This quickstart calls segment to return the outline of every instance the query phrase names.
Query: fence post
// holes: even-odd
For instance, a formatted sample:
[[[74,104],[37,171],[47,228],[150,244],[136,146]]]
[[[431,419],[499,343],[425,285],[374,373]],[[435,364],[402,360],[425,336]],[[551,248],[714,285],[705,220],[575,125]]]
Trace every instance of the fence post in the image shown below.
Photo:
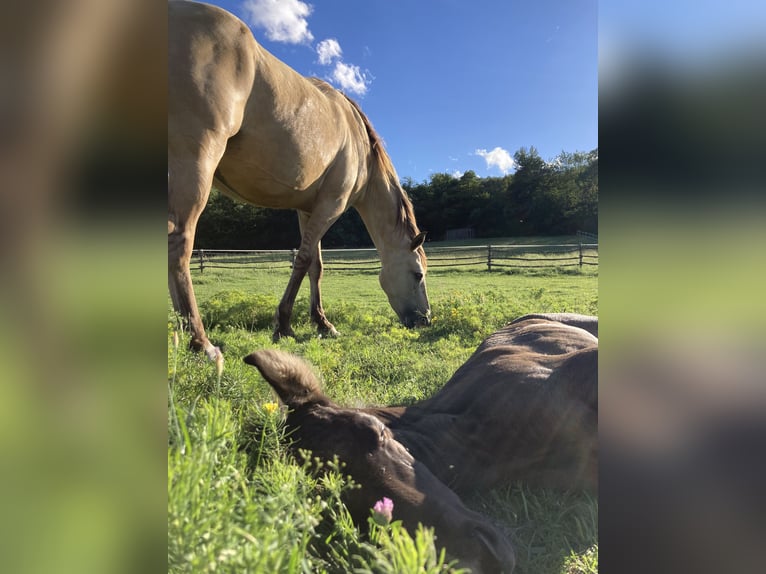
[[[204,250],[200,249],[198,253],[199,253],[199,265],[200,273],[204,273]]]
[[[489,245],[488,245],[487,266],[487,271],[491,273],[492,265],[492,248],[491,244]]]
[[[579,243],[579,267],[580,271],[582,271],[583,259],[583,254],[582,243]]]
[[[297,250],[294,248],[292,249],[291,250],[291,269],[294,269],[297,253]]]

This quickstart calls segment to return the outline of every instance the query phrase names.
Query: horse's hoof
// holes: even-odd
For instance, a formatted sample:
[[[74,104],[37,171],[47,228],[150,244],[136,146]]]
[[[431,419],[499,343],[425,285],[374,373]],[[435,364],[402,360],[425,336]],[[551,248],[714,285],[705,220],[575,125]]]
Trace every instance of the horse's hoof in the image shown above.
[[[212,344],[208,344],[205,349],[206,356],[212,361],[216,361],[223,356],[221,351],[218,346],[213,346]]]
[[[330,329],[319,329],[319,338],[336,338],[341,336],[340,332],[336,330],[334,326],[330,326]]]
[[[204,352],[208,359],[215,362],[218,356],[222,355],[222,352],[220,348],[205,340],[192,339],[189,344],[189,349],[195,353]]]
[[[278,328],[274,331],[272,339],[274,343],[277,343],[280,339],[288,337],[295,338],[295,334],[293,330],[289,327],[286,329],[280,329]]]

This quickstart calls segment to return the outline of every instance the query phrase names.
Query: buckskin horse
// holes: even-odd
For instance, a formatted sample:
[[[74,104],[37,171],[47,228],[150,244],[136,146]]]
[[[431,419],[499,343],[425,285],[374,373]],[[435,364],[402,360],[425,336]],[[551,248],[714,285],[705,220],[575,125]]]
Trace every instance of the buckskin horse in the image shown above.
[[[207,202],[212,184],[229,197],[264,207],[297,209],[302,239],[288,284],[276,311],[274,339],[294,335],[290,322],[294,302],[303,278],[309,273],[311,317],[321,334],[338,334],[323,311],[320,288],[322,274],[321,239],[333,223],[352,205],[358,211],[378,251],[381,260],[380,283],[400,321],[408,327],[430,324],[430,309],[426,289],[426,257],[422,246],[426,235],[418,230],[412,206],[377,133],[357,104],[325,82],[300,75],[260,46],[244,23],[221,8],[197,3],[169,1],[168,140],[168,254],[169,288],[174,308],[188,323],[192,349],[203,350],[213,359],[220,351],[208,340],[198,311],[189,268],[197,221]]]
[[[497,487],[515,480],[558,488],[597,487],[597,400],[598,318],[572,314],[522,316],[487,338],[435,396],[410,406],[351,408],[340,407],[324,395],[310,367],[295,355],[272,349],[253,352],[243,360],[256,367],[288,407],[286,423],[296,448],[311,450],[320,459],[332,460],[336,455],[361,488],[348,493],[346,503],[353,518],[363,526],[376,499],[385,496],[394,500],[396,516],[410,529],[420,523],[433,526],[440,544],[474,574],[512,572],[516,561],[512,545],[498,527],[464,505],[459,496],[473,490]]]

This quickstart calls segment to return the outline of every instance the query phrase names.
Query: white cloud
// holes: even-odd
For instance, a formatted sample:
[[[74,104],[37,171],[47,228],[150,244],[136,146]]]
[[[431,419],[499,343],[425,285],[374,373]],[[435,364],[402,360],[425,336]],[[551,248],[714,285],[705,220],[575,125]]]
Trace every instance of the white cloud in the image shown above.
[[[504,174],[506,174],[515,167],[515,162],[507,150],[499,147],[496,147],[489,152],[485,149],[476,149],[475,154],[484,158],[488,167],[496,167]]]
[[[358,66],[347,64],[339,60],[336,64],[331,76],[331,79],[339,85],[344,90],[360,95],[364,95],[367,91],[368,81]]]
[[[307,18],[313,10],[312,6],[298,0],[244,0],[243,5],[244,12],[253,26],[265,29],[267,38],[273,41],[297,44],[313,42],[313,35],[308,28]]]
[[[451,176],[455,179],[461,179],[464,174],[464,172],[459,170],[454,170],[451,174]]]
[[[331,38],[323,40],[317,44],[316,48],[319,58],[319,64],[324,65],[330,65],[333,60],[341,58],[342,54],[342,50],[338,41]]]
[[[266,37],[272,41],[299,44],[312,44],[314,37],[308,26],[307,17],[314,11],[312,6],[300,0],[244,0],[243,5],[244,12],[251,25],[266,30]],[[365,95],[371,80],[358,66],[343,62],[341,47],[337,39],[329,38],[319,42],[315,47],[320,65],[330,66],[334,63],[334,67],[328,79],[345,91],[359,95]]]

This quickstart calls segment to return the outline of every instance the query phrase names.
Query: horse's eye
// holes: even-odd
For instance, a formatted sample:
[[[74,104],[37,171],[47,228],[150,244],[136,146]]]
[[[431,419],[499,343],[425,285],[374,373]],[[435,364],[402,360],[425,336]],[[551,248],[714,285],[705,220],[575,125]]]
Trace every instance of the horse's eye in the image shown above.
[[[423,273],[419,272],[415,272],[414,275],[417,282],[420,282],[423,278]]]

